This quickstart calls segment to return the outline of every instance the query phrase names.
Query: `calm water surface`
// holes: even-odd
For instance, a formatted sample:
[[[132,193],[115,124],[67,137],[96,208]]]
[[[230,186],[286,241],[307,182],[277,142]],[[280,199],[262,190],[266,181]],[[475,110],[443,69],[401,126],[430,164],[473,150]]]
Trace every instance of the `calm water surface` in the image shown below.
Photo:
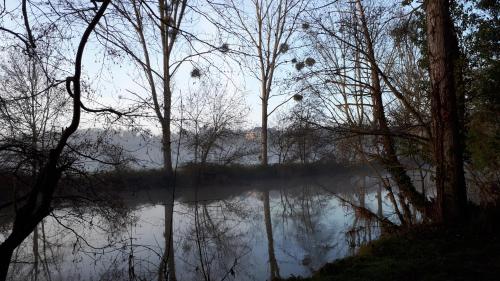
[[[378,237],[380,230],[377,222],[360,216],[350,205],[365,206],[373,212],[388,216],[392,211],[375,178],[365,174],[356,174],[322,178],[284,181],[272,181],[243,186],[219,186],[178,189],[172,213],[171,190],[155,187],[139,192],[125,192],[111,196],[107,200],[119,202],[121,207],[104,207],[100,204],[78,208],[67,206],[56,210],[53,216],[47,218],[17,251],[10,269],[10,280],[166,280],[175,274],[177,280],[268,280],[273,276],[308,276],[325,263],[352,254],[360,245]],[[170,223],[171,219],[173,240],[170,244]]]

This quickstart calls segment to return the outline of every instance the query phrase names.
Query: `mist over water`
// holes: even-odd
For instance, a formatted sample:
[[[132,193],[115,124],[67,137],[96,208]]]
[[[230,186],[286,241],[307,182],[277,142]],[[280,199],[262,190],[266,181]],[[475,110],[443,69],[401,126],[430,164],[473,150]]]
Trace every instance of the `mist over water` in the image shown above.
[[[353,254],[359,246],[378,237],[381,231],[378,221],[363,216],[354,210],[351,204],[364,207],[390,217],[391,211],[375,177],[364,172],[341,175],[287,180],[272,180],[237,186],[233,185],[177,188],[172,217],[170,205],[173,190],[163,187],[152,187],[146,190],[121,192],[114,195],[120,207],[86,206],[78,208],[63,207],[54,211],[23,244],[17,251],[10,270],[10,280],[156,280],[170,276],[173,268],[178,280],[269,280],[270,276],[308,276],[325,263]],[[172,234],[174,263],[168,260],[166,253],[170,250],[169,242],[170,218],[173,218]]]

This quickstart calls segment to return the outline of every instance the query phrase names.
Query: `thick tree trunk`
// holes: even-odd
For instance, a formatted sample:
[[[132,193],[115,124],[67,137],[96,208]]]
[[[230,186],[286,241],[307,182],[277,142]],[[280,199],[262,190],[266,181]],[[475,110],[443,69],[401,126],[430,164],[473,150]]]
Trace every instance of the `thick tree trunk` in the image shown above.
[[[2,245],[0,245],[0,280],[6,280],[10,263],[10,261],[12,257],[14,249],[9,248],[5,247],[2,243]]]
[[[436,182],[437,198],[439,206],[439,217],[445,223],[456,223],[465,215],[467,202],[463,163],[463,144],[460,138],[460,125],[457,107],[457,74],[458,46],[449,11],[449,0],[433,0],[425,2],[427,34],[429,57],[429,66],[431,85],[431,98],[434,158],[436,167]]]
[[[27,200],[26,204],[20,208],[17,212],[10,235],[6,238],[0,246],[0,280],[2,281],[6,278],[10,260],[14,251],[32,232],[36,227],[52,210],[50,206],[52,195],[60,177],[60,172],[56,170],[55,164],[56,160],[51,158],[48,165],[41,173],[33,190]],[[53,158],[54,156],[49,157]]]

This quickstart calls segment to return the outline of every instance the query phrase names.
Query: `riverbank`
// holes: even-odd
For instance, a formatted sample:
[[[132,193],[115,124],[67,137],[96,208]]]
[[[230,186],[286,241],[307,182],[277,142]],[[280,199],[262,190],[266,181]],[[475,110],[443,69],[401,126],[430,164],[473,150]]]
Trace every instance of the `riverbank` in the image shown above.
[[[169,178],[164,171],[159,169],[115,171],[93,175],[101,182],[103,182],[106,188],[115,188],[123,190],[125,188],[142,189],[152,187],[171,186],[182,187],[224,185],[233,185],[250,184],[265,180],[284,180],[310,178],[314,178],[324,176],[330,176],[341,175],[356,172],[354,173],[366,174],[371,172],[369,167],[361,164],[357,165],[347,165],[333,162],[327,163],[318,163],[298,164],[274,164],[263,167],[259,165],[217,165],[213,164],[199,165],[190,164],[180,167],[176,172],[173,178]]]
[[[359,249],[358,254],[354,256],[338,260],[325,265],[310,278],[293,277],[285,280],[292,281],[300,280],[319,281],[326,281],[330,280],[341,281],[345,280],[354,281],[372,281],[403,280],[407,281],[470,280],[500,280],[500,227],[494,223],[499,222],[500,213],[497,207],[495,210],[481,211],[475,211],[470,221],[459,227],[450,228],[431,225],[420,225],[409,230],[383,237]]]
[[[172,194],[171,190],[175,187],[177,196],[183,190],[191,190],[195,187],[200,190],[206,190],[211,193],[214,187],[223,187],[229,193],[237,191],[239,187],[246,187],[251,186],[258,190],[264,181],[267,185],[273,181],[277,185],[291,186],[310,183],[322,183],[326,186],[332,185],[331,179],[335,178],[335,183],[344,182],[347,187],[352,175],[363,177],[371,175],[372,171],[365,165],[348,165],[331,162],[327,163],[316,163],[304,164],[275,164],[264,167],[257,165],[186,165],[177,169],[175,176],[169,177],[162,169],[147,169],[137,170],[129,169],[92,173],[69,174],[63,177],[55,194],[58,199],[78,197],[93,201],[98,201],[121,192],[129,192],[133,193],[152,190],[154,192],[161,189],[168,194]],[[31,186],[32,181],[29,177],[4,175],[0,175],[0,208],[12,206],[15,191],[18,199],[23,200],[23,196]]]

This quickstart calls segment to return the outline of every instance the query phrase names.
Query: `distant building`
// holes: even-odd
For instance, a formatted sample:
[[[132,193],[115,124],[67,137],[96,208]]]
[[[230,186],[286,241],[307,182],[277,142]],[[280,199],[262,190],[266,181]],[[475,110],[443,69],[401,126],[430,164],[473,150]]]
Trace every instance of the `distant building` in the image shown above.
[[[261,129],[260,127],[256,127],[250,130],[245,133],[245,139],[249,141],[255,141],[260,140],[261,136]]]

